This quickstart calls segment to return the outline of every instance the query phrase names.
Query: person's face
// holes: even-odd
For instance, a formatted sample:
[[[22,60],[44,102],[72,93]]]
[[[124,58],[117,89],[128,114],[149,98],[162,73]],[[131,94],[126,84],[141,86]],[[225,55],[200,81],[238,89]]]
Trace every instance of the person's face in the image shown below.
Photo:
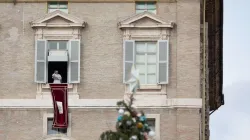
[[[55,74],[58,74],[58,71],[55,71]]]

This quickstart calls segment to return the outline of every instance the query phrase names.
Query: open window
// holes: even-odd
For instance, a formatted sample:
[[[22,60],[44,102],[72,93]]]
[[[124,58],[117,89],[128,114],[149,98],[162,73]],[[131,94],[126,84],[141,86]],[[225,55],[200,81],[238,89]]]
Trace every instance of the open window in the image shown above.
[[[58,71],[62,78],[62,83],[79,83],[80,81],[80,40],[59,41],[41,40],[37,40],[36,43],[36,49],[35,70],[35,82],[40,83],[53,83],[52,75],[56,69]]]

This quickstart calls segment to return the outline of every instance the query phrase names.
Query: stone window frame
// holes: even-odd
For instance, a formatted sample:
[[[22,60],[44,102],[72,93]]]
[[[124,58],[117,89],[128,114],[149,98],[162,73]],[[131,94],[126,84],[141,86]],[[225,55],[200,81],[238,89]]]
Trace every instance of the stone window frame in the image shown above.
[[[30,22],[31,27],[34,29],[35,33],[34,37],[36,41],[37,40],[80,40],[80,42],[82,38],[81,29],[85,27],[87,23],[85,21],[67,13],[65,13],[59,10],[56,10],[56,11],[49,13],[42,17]],[[37,83],[37,91],[36,98],[41,99],[50,99],[51,97],[50,98],[49,84],[43,83]],[[79,99],[78,90],[77,92],[78,84],[79,83],[71,83],[73,84],[68,84],[69,93],[69,97]],[[57,17],[61,17],[59,18],[65,19],[64,20],[57,22],[52,22],[50,21]],[[67,23],[64,21],[70,21],[69,23],[67,22]]]
[[[132,30],[126,30],[126,32],[124,34],[123,40],[132,40],[136,42],[157,42],[162,39],[170,41],[170,31],[168,30],[169,31],[160,30],[161,34],[160,34],[157,36],[151,36],[151,37],[147,35],[142,34],[138,35],[133,35]],[[143,90],[159,90],[155,92],[159,92],[165,94],[167,93],[163,93],[166,91],[166,84],[146,84],[144,85],[140,85],[140,89]],[[126,84],[125,91],[127,93],[129,93],[129,86],[130,85]],[[147,93],[147,91],[143,92],[137,92],[143,94]],[[154,94],[156,93],[150,92]],[[158,56],[158,51],[157,54]],[[158,71],[157,74],[158,76]]]
[[[45,113],[43,116],[43,135],[44,137],[49,136],[53,136],[51,137],[56,136],[54,137],[59,136],[66,136],[70,137],[71,135],[71,128],[72,124],[71,117],[71,113],[68,114],[68,124],[67,133],[66,135],[62,134],[48,135],[47,132],[48,118],[53,118],[54,116],[54,114],[52,113]]]
[[[155,121],[155,133],[156,135],[154,140],[160,140],[160,122],[161,122],[160,118],[160,114],[146,114],[146,118],[149,119],[154,119]]]
[[[118,24],[118,28],[120,28],[123,32],[123,42],[131,40],[132,41],[152,41],[156,42],[160,40],[168,40],[168,42],[172,42],[170,40],[171,29],[173,29],[175,24],[174,22],[167,22],[162,19],[155,14],[145,11],[146,12],[136,14],[121,20]],[[167,84],[157,84],[155,85],[141,85],[140,88],[143,91],[139,91],[138,94],[166,94],[166,92]],[[142,24],[141,25],[140,20],[145,19],[143,18],[148,18],[153,22],[155,22],[155,24],[148,25]],[[125,94],[129,94],[129,86],[127,83],[125,86]],[[139,24],[135,23],[138,22],[139,20]],[[150,31],[150,33],[148,32],[146,31]]]

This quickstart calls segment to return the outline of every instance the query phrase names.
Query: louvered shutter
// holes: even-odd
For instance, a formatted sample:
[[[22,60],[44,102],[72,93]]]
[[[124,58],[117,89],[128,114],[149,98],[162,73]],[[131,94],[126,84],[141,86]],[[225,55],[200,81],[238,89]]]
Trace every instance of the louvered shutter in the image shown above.
[[[158,43],[158,84],[168,84],[169,72],[169,44],[168,40],[159,40]]]
[[[46,83],[47,81],[47,41],[45,40],[36,40],[35,47],[35,82],[40,83]]]
[[[69,83],[80,83],[80,40],[70,40],[69,47],[69,71],[68,73]]]
[[[135,54],[134,55],[135,48],[134,50],[135,46],[135,41],[133,40],[125,40],[123,46],[123,82],[125,83],[129,80],[132,66],[133,66],[134,62],[135,58],[134,60]]]

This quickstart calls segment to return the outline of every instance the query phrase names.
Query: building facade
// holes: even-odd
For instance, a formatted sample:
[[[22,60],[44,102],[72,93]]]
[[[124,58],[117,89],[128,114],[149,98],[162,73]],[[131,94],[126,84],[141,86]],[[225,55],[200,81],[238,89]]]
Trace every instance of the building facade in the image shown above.
[[[126,99],[130,93],[127,82],[132,64],[140,70],[140,80],[141,86],[136,95],[135,105],[146,112],[150,125],[156,132],[155,140],[197,140],[201,139],[202,121],[201,111],[202,107],[202,81],[201,36],[202,30],[201,26],[202,2],[198,0],[163,0],[153,1],[115,0],[93,0],[89,1],[85,0],[54,1],[44,0],[17,0],[12,2],[8,1],[0,3],[0,53],[1,64],[0,75],[1,80],[0,89],[0,140],[7,140],[97,140],[102,132],[110,129],[114,130],[117,117],[116,102],[122,99]],[[53,107],[49,84],[53,82],[52,75],[56,69],[62,76],[62,83],[68,83],[69,128],[65,129],[52,129]]]

